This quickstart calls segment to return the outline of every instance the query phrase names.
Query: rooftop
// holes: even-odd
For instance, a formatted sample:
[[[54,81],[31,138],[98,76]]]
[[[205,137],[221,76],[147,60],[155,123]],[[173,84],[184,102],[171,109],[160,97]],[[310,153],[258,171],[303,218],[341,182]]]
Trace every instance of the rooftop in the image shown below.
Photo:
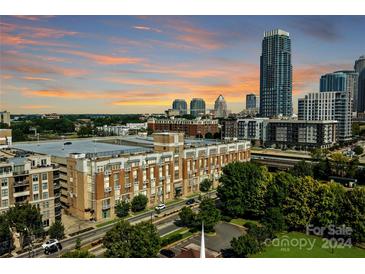
[[[13,147],[17,149],[60,157],[66,157],[70,154],[86,154],[86,156],[92,156],[96,153],[99,156],[109,156],[117,154],[136,153],[143,153],[152,151],[153,147],[153,137],[142,137],[134,135],[129,136],[110,138],[98,138],[94,141],[93,139],[73,140],[44,141],[38,142],[13,143]],[[219,141],[206,139],[185,139],[185,144],[187,147],[198,146],[212,145],[220,143]]]
[[[63,140],[59,141],[34,142],[13,144],[13,147],[27,151],[38,152],[36,153],[47,154],[53,156],[62,157],[66,157],[72,153],[81,153],[90,154],[97,153],[98,155],[107,154],[112,154],[116,153],[121,154],[125,153],[142,152],[149,151],[150,149],[138,146],[122,145],[100,142],[98,140],[94,141],[89,139],[85,140],[74,140],[67,142],[71,144],[64,145],[67,143]]]

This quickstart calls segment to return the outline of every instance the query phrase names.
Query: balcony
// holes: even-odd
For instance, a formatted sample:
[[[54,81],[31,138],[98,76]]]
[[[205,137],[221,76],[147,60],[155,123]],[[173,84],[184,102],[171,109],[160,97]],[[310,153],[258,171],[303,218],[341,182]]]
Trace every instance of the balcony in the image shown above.
[[[126,185],[125,183],[125,188],[130,188],[131,186],[130,182],[129,184],[128,182]]]
[[[112,190],[112,188],[110,187],[106,187],[104,190],[105,193],[110,193]]]
[[[14,183],[14,187],[24,186],[29,185],[29,180],[24,180],[22,181],[15,181]]]
[[[16,176],[25,175],[29,174],[29,171],[28,170],[25,170],[21,171],[13,171],[13,176]]]
[[[13,194],[14,199],[15,198],[24,196],[28,196],[30,195],[30,191],[28,190],[25,191],[15,192]]]

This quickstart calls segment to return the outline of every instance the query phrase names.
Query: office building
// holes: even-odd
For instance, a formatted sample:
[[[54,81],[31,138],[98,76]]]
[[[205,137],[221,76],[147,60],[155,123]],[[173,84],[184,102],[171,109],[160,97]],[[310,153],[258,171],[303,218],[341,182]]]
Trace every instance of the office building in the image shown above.
[[[174,110],[180,111],[179,112],[179,114],[182,115],[186,115],[187,113],[187,104],[185,100],[183,99],[176,99],[173,101],[172,108]]]
[[[183,132],[186,137],[195,137],[204,138],[209,132],[209,135],[213,136],[219,132],[219,127],[218,120],[206,119],[197,118],[192,120],[181,118],[159,119],[152,118],[147,121],[147,127],[153,132]]]
[[[1,111],[0,114],[0,123],[3,123],[8,125],[9,126],[10,126],[11,120],[10,116],[10,112],[6,111]]]
[[[291,52],[291,41],[288,32],[278,29],[264,33],[264,38],[262,42],[262,53],[260,59],[260,116],[265,117],[276,117],[283,116],[290,117],[292,114],[292,75]]]
[[[60,189],[58,169],[57,165],[52,165],[50,156],[14,149],[4,149],[0,151],[0,180],[1,184],[0,201],[0,212],[5,211],[16,204],[28,203],[38,207],[42,216],[43,225],[46,229],[57,219],[61,219]]]
[[[183,133],[157,133],[151,138],[141,138],[133,136],[118,138],[113,143],[95,142],[88,140],[76,140],[62,150],[62,141],[43,142],[39,144],[16,144],[23,150],[36,151],[52,155],[52,161],[60,165],[60,178],[65,172],[66,181],[60,183],[65,185],[66,191],[62,194],[66,212],[81,219],[97,221],[115,217],[115,206],[118,201],[125,200],[131,201],[138,194],[146,195],[148,199],[148,207],[171,201],[176,197],[187,196],[198,191],[201,181],[208,178],[213,180],[216,188],[223,167],[232,161],[250,161],[250,145],[246,141],[226,143],[219,143],[206,140],[186,140]]]
[[[206,112],[206,105],[204,100],[200,98],[193,98],[190,103],[190,114],[196,117],[204,115]]]
[[[355,65],[354,67],[356,72],[359,74],[358,77],[358,83],[357,102],[357,112],[365,112],[365,55],[362,55],[357,61],[356,59]]]
[[[215,117],[219,118],[223,118],[227,116],[227,104],[223,96],[221,95],[219,95],[215,102],[214,107],[214,109]]]
[[[252,94],[247,94],[246,97],[246,110],[251,111],[257,110],[258,108],[258,103],[257,96],[258,95],[250,93]]]
[[[322,120],[335,120],[338,122],[337,127],[337,135],[338,141],[347,141],[351,140],[352,136],[352,115],[351,94],[348,92],[341,91],[339,92],[330,92],[308,93],[305,97],[298,100],[298,120],[313,120],[317,121]]]

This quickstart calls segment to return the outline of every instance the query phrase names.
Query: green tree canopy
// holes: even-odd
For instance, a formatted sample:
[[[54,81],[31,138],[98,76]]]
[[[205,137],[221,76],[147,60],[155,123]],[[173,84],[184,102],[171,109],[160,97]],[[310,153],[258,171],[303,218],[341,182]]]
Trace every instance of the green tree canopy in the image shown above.
[[[290,169],[290,173],[294,176],[301,177],[308,176],[312,176],[313,178],[313,169],[312,164],[303,160],[298,162]]]
[[[109,231],[106,234],[104,238],[103,243],[107,250],[105,254],[106,257],[133,258],[149,258],[156,257],[158,252],[160,248],[160,238],[156,228],[153,224],[146,222],[139,223],[133,226],[128,223],[128,222],[121,220]]]
[[[139,194],[133,198],[131,204],[131,209],[134,213],[135,212],[141,211],[145,209],[148,202],[148,198],[144,195],[143,194]]]
[[[196,215],[192,210],[190,207],[186,207],[186,206],[182,208],[182,209],[179,213],[180,222],[182,226],[191,227],[192,227],[195,225],[196,219]]]
[[[220,212],[216,207],[215,205],[215,201],[213,199],[209,198],[203,198],[199,206],[199,212],[197,216],[197,226],[200,227],[201,223],[204,222],[204,227],[207,232],[214,231],[214,226],[219,222],[221,217]]]
[[[64,230],[65,230],[64,226],[61,221],[57,220],[50,226],[50,227],[48,231],[50,238],[54,238],[59,240],[63,239],[65,235],[64,234]]]
[[[130,208],[130,203],[126,201],[118,201],[115,208],[116,215],[120,218],[122,218],[128,216]]]
[[[218,187],[217,194],[221,202],[226,213],[233,217],[241,217],[245,215],[252,216],[262,216],[264,209],[264,195],[267,184],[271,181],[271,176],[267,170],[266,167],[247,162],[245,163],[239,162],[235,162],[229,164],[223,168],[223,173],[220,179],[221,185]]]
[[[213,185],[213,184],[212,180],[208,179],[204,179],[200,184],[199,188],[201,192],[208,192],[211,188]]]
[[[361,155],[364,151],[363,147],[359,145],[358,145],[352,150],[354,151],[356,155]]]

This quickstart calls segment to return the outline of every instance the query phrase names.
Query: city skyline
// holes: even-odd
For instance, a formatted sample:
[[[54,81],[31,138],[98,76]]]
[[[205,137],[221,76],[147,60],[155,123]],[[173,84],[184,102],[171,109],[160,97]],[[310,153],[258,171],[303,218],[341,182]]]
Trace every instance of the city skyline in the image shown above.
[[[261,47],[264,31],[279,28],[289,31],[292,43],[293,85],[293,109],[297,112],[297,99],[310,92],[318,92],[320,75],[338,70],[353,69],[355,60],[364,54],[362,46],[365,42],[365,37],[361,35],[365,19],[360,16],[54,16],[2,16],[0,20],[1,26],[1,108],[14,113],[132,113],[161,112],[170,107],[174,98],[183,98],[189,101],[193,98],[204,98],[208,109],[213,108],[215,99],[222,93],[233,113],[245,108],[245,95],[251,93],[259,94],[259,73]]]

